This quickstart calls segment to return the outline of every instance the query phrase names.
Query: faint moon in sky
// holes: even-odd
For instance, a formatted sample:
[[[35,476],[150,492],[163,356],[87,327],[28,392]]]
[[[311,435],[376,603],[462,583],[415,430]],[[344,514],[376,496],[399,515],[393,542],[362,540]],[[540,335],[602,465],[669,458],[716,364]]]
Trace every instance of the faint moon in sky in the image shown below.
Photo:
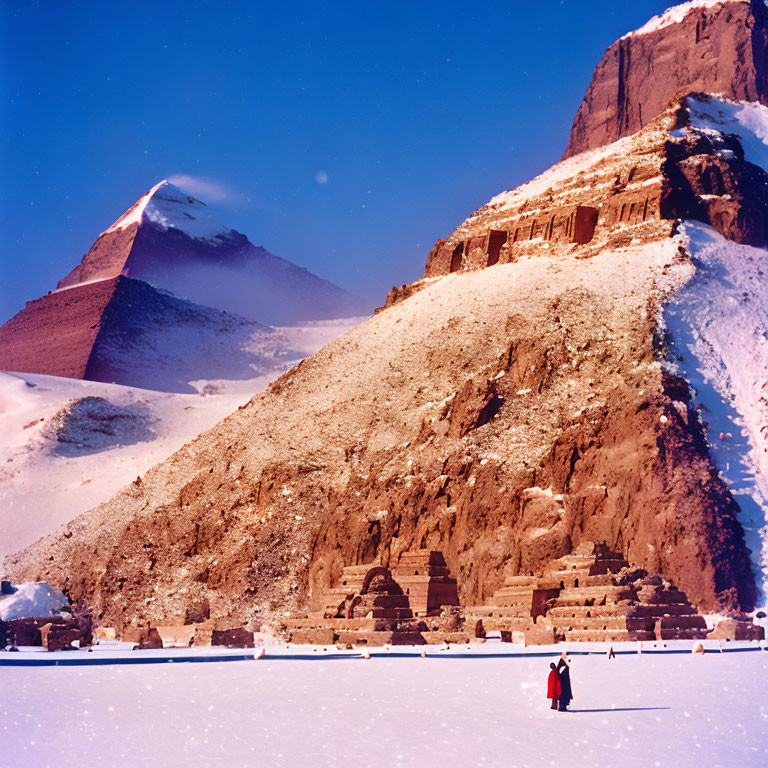
[[[315,178],[318,184],[326,184],[329,179],[328,175],[326,171],[320,170],[315,174]]]

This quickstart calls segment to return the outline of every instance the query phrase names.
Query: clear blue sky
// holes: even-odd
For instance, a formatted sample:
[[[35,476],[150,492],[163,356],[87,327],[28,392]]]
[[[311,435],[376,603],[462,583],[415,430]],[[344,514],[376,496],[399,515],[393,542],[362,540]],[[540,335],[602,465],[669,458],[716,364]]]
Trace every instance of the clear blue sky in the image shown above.
[[[431,245],[495,193],[521,183],[558,160],[594,65],[613,40],[675,3],[663,0],[547,0],[492,2],[241,2],[215,1],[97,2],[2,0],[0,14],[0,322],[49,289],[77,263],[99,233],[156,181],[177,174],[206,178],[214,188],[213,210],[221,221],[245,233],[254,242],[372,300],[382,301],[389,286],[418,278]]]

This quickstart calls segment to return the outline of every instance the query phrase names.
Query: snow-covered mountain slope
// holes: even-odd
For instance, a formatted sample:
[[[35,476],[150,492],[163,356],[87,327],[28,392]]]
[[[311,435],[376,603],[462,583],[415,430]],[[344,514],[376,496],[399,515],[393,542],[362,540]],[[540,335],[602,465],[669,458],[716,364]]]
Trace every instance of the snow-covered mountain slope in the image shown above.
[[[266,374],[246,380],[200,379],[193,386],[207,396],[163,393],[130,387],[40,375],[0,373],[0,557],[29,544],[101,502],[243,404],[278,375],[282,368],[276,365]],[[300,358],[315,351],[356,323],[352,320],[340,324],[326,323],[278,329]]]
[[[203,203],[166,180],[153,187],[99,237],[77,267],[58,283],[59,289],[92,281],[122,275],[145,281],[203,305],[227,310],[266,324],[283,324],[367,314],[370,308],[360,299],[309,271],[252,244],[246,236],[217,222]]]
[[[679,237],[692,259],[691,277],[665,307],[663,316],[670,352],[668,368],[688,381],[705,428],[710,454],[739,506],[739,518],[744,530],[764,606],[768,592],[768,251],[728,241],[711,228],[696,222],[686,222]]]
[[[114,385],[37,375],[1,373],[0,379],[0,496],[0,555],[7,554],[33,541],[102,501],[236,408],[245,399],[242,395],[206,397],[161,393]],[[98,409],[119,415],[119,425],[105,416],[99,429]],[[264,380],[250,383],[256,392],[268,382]]]
[[[744,152],[744,159],[768,172],[768,107],[760,103],[731,100],[723,98],[690,96],[685,99],[685,106],[690,119],[690,127],[700,133],[721,137],[730,135],[737,138]],[[677,131],[672,131],[673,135],[685,135],[689,130],[684,128]],[[723,148],[722,152],[729,152]]]

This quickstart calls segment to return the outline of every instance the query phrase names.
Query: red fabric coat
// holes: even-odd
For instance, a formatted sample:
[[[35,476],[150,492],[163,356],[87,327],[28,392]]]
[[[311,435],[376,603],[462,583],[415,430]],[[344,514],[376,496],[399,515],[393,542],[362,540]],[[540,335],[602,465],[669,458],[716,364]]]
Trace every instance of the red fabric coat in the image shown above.
[[[551,670],[548,677],[547,698],[553,699],[554,698],[559,698],[561,694],[561,686],[559,676],[556,670]]]

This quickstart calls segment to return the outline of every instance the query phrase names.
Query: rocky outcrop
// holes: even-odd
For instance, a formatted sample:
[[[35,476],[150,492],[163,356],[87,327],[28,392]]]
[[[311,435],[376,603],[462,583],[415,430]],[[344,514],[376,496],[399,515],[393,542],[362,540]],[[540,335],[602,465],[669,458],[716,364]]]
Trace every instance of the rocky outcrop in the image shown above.
[[[424,279],[511,262],[530,256],[552,256],[577,249],[585,257],[603,247],[622,247],[637,237],[643,240],[670,237],[678,220],[690,219],[708,223],[731,241],[760,246],[768,244],[768,176],[764,169],[748,161],[738,137],[691,127],[691,99],[709,99],[700,93],[671,101],[661,115],[634,135],[601,150],[592,151],[563,162],[518,189],[497,195],[458,226],[447,238],[439,239],[428,256]],[[424,286],[423,281],[390,290],[385,307],[409,297]]]
[[[716,464],[688,382],[676,374],[663,319],[671,298],[698,270],[684,238],[674,236],[683,217],[706,222],[734,241],[764,245],[768,175],[746,157],[741,142],[692,118],[685,95],[635,133],[612,144],[569,158],[527,184],[494,197],[431,250],[422,280],[391,292],[385,310],[292,369],[260,395],[105,504],[9,560],[12,575],[49,581],[91,605],[98,621],[116,625],[157,623],[169,616],[183,616],[204,599],[212,617],[253,622],[290,611],[319,612],[327,595],[345,594],[345,579],[374,565],[395,574],[416,550],[440,550],[457,581],[461,604],[480,606],[511,577],[542,578],[548,563],[570,557],[584,542],[601,542],[636,567],[674,583],[697,610],[739,613],[756,607],[757,589],[737,503]],[[737,15],[751,8],[742,3],[696,2],[708,21],[694,32],[712,54],[718,36],[726,52],[742,32]],[[688,25],[686,14],[658,28],[673,36]],[[614,603],[631,590],[624,584],[608,584]],[[559,607],[571,613],[581,596],[568,592]],[[714,285],[712,299],[731,300]],[[689,629],[700,634],[701,622],[693,616]],[[403,601],[390,589],[390,609]],[[648,582],[649,602],[660,583]],[[691,610],[677,591],[675,605]]]
[[[636,32],[628,34],[611,45],[595,69],[585,96],[574,120],[564,158],[611,143],[637,131],[657,117],[672,99],[696,91],[723,95],[730,98],[768,104],[768,11],[763,0],[695,0],[672,9]]]
[[[185,614],[190,602],[206,597],[212,617],[259,618],[289,609],[317,609],[322,591],[338,583],[345,565],[375,562],[395,570],[407,551],[439,548],[458,581],[462,604],[479,605],[515,573],[538,573],[549,560],[566,555],[583,540],[606,542],[637,566],[672,579],[701,610],[738,610],[755,604],[755,586],[733,498],[714,469],[682,389],[662,374],[656,318],[660,303],[689,267],[673,241],[657,241],[616,252],[606,248],[585,259],[577,250],[554,259],[524,260],[437,281],[357,328],[296,367],[254,400],[103,505],[9,561],[12,574],[45,579],[91,604],[98,622],[117,626]]]

